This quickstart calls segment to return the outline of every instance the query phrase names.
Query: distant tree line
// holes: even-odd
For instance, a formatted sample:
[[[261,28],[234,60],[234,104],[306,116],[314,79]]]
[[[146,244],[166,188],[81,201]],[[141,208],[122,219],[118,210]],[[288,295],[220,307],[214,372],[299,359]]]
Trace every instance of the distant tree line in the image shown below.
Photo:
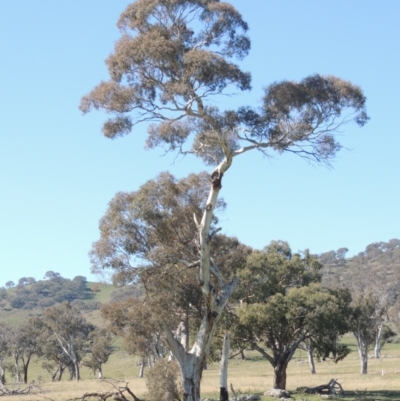
[[[51,374],[52,380],[61,380],[65,371],[67,371],[70,379],[80,379],[80,369],[82,365],[89,368],[101,378],[103,365],[115,350],[113,345],[114,337],[109,331],[96,327],[85,319],[79,308],[66,301],[43,310],[43,315],[32,317],[18,327],[13,327],[0,322],[0,385],[7,385],[6,371],[12,376],[12,383],[28,382],[28,369],[33,358],[42,361],[42,368]]]

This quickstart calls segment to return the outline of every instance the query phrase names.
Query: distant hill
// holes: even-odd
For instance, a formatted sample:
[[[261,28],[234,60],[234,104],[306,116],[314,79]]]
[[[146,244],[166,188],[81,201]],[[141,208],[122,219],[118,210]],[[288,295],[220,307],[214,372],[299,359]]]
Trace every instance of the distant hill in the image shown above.
[[[397,298],[400,290],[400,240],[393,239],[387,242],[378,242],[370,244],[366,247],[364,251],[355,256],[350,258],[346,258],[347,248],[341,248],[337,251],[331,251],[317,255],[325,266],[322,270],[323,280],[323,285],[330,287],[338,287],[345,286],[349,288],[357,288],[361,289],[373,286],[383,288],[390,289],[393,297]]]
[[[45,308],[67,300],[81,309],[89,321],[97,325],[102,325],[100,310],[101,306],[113,300],[121,299],[130,296],[142,296],[140,288],[131,286],[120,288],[116,288],[111,284],[88,282],[84,276],[78,276],[71,280],[61,277],[60,273],[47,272],[45,280],[36,281],[31,277],[19,279],[17,286],[10,282],[7,288],[0,288],[0,321],[16,326],[32,315],[40,315]],[[387,242],[380,242],[369,244],[364,251],[351,258],[346,257],[348,249],[342,248],[325,252],[317,256],[324,266],[321,271],[322,275],[322,284],[327,287],[343,287],[363,289],[372,285],[389,290],[392,304],[399,298],[400,288],[400,240],[393,239]]]
[[[88,321],[99,326],[103,325],[100,315],[100,310],[101,306],[114,300],[122,299],[131,296],[141,296],[142,292],[138,286],[130,286],[121,288],[117,288],[111,284],[91,282],[88,282],[84,276],[78,276],[71,280],[64,278],[59,274],[51,271],[46,273],[46,279],[37,281],[32,278],[21,278],[16,285],[8,283],[8,288],[0,288],[0,322],[8,323],[13,326],[17,326],[23,322],[30,316],[41,315],[44,309],[60,302],[67,301],[76,306],[83,312]]]

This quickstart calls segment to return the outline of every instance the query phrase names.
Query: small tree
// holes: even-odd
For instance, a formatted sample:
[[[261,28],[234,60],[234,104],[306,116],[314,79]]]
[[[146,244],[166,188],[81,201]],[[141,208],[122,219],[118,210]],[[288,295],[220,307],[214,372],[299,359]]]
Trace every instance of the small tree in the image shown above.
[[[6,369],[5,366],[6,359],[9,357],[10,353],[10,345],[9,338],[10,328],[6,325],[2,323],[0,323],[0,388],[5,385],[6,381],[5,374]]]
[[[241,306],[237,311],[240,324],[235,327],[235,335],[240,344],[258,351],[272,366],[274,370],[274,378],[273,387],[277,389],[286,389],[286,369],[295,351],[302,343],[306,342],[317,347],[321,343],[317,340],[333,334],[344,334],[338,330],[338,321],[344,320],[342,302],[332,293],[321,288],[319,284],[321,277],[319,271],[323,265],[306,250],[303,255],[292,253],[288,243],[281,241],[274,241],[262,251],[254,251],[247,259],[247,266],[239,272],[240,282],[238,289],[235,295],[240,302]]]
[[[179,384],[179,365],[174,361],[167,362],[169,361],[160,358],[149,372],[146,383],[149,391],[149,401],[181,401],[182,390]]]
[[[250,41],[246,34],[248,27],[238,11],[231,4],[213,0],[137,0],[128,6],[119,19],[118,25],[123,34],[107,61],[110,77],[109,81],[101,83],[82,99],[80,107],[85,114],[92,109],[102,109],[113,115],[103,126],[103,134],[111,139],[128,134],[138,123],[149,122],[147,147],[163,145],[169,150],[195,154],[214,167],[211,177],[211,187],[201,216],[196,223],[199,253],[198,264],[198,277],[204,300],[204,312],[197,338],[190,351],[177,341],[168,325],[164,326],[169,346],[179,363],[181,370],[185,401],[196,401],[200,399],[200,381],[204,364],[217,323],[237,283],[236,278],[224,278],[211,258],[212,231],[211,225],[224,174],[228,171],[235,157],[251,150],[257,150],[269,156],[271,152],[292,152],[314,162],[329,164],[341,146],[334,137],[343,123],[353,121],[362,126],[368,119],[365,110],[365,98],[359,87],[336,77],[313,75],[299,82],[286,81],[266,87],[260,110],[245,105],[238,110],[221,110],[207,104],[207,100],[224,92],[233,85],[240,90],[250,90],[251,77],[231,60],[246,57],[250,49]],[[185,144],[192,140],[191,145],[185,149]]]
[[[45,310],[44,315],[45,322],[49,327],[67,358],[69,358],[74,367],[74,373],[76,380],[80,380],[80,375],[79,364],[82,358],[82,351],[83,342],[94,328],[91,324],[87,323],[81,314],[80,310],[76,308],[67,302],[51,307]]]
[[[114,337],[108,330],[97,328],[89,334],[88,338],[90,343],[89,354],[87,358],[83,360],[83,365],[90,368],[93,372],[98,374],[98,379],[103,379],[103,366],[108,360],[111,354],[115,352],[115,348],[113,345]]]
[[[387,308],[387,304],[383,304],[379,301],[379,297],[371,292],[359,292],[353,296],[353,307],[350,324],[351,330],[355,337],[357,342],[358,351],[360,356],[361,366],[361,374],[368,374],[368,351],[371,346],[375,344],[376,340],[384,321]]]
[[[43,328],[42,320],[35,317],[30,317],[27,322],[21,324],[19,327],[12,329],[9,344],[9,348],[14,360],[16,376],[18,382],[21,382],[20,373],[20,365],[22,365],[23,379],[24,383],[28,384],[28,369],[33,356],[41,354],[40,345],[40,338]]]

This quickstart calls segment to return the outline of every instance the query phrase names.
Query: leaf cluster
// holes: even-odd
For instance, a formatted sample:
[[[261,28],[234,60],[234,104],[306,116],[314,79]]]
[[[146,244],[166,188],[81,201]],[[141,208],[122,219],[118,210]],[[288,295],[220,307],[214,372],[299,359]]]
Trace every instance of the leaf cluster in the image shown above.
[[[101,108],[117,116],[104,123],[103,132],[107,137],[113,138],[128,133],[136,122],[150,120],[163,121],[170,112],[177,112],[183,117],[190,108],[195,113],[203,113],[203,98],[222,92],[228,85],[235,84],[241,89],[250,89],[250,75],[241,71],[238,66],[228,60],[234,57],[240,59],[247,55],[251,44],[245,33],[248,28],[241,16],[232,5],[213,0],[168,1],[154,0],[138,0],[128,6],[119,19],[118,25],[123,34],[106,62],[111,79],[98,85],[91,93],[83,98],[80,107],[83,112]],[[184,127],[177,123],[175,127],[175,138],[187,136]],[[136,119],[132,119],[127,112],[135,112]]]

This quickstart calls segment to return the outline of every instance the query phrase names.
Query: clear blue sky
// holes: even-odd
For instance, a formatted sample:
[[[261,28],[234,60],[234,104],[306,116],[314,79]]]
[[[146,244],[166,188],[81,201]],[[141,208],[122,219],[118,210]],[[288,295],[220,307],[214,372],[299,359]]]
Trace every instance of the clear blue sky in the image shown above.
[[[132,191],[161,171],[169,170],[179,178],[203,168],[199,161],[191,158],[175,161],[172,155],[163,157],[161,151],[144,151],[145,126],[138,127],[129,137],[111,141],[101,136],[100,129],[105,116],[97,112],[83,117],[77,107],[81,97],[102,80],[108,79],[104,62],[119,35],[115,23],[129,0],[36,0],[0,1],[0,113],[0,286],[28,275],[40,280],[49,269],[69,278],[80,275],[93,279],[87,254],[93,241],[98,239],[98,222],[106,210],[107,204],[117,191]],[[400,114],[400,0],[306,0],[258,1],[232,0],[249,25],[253,51],[242,65],[253,74],[253,92],[237,96],[233,102],[256,104],[260,98],[262,86],[284,79],[297,80],[314,73],[337,75],[361,86],[366,93],[371,120],[362,130],[353,124],[346,127],[341,141],[349,150],[342,150],[332,170],[311,165],[291,155],[265,160],[253,152],[238,158],[224,180],[222,194],[229,205],[221,220],[224,233],[235,236],[248,245],[260,248],[274,239],[287,240],[295,251],[309,248],[314,254],[346,246],[350,255],[363,251],[369,243],[400,237],[399,197],[400,141],[398,118]]]

